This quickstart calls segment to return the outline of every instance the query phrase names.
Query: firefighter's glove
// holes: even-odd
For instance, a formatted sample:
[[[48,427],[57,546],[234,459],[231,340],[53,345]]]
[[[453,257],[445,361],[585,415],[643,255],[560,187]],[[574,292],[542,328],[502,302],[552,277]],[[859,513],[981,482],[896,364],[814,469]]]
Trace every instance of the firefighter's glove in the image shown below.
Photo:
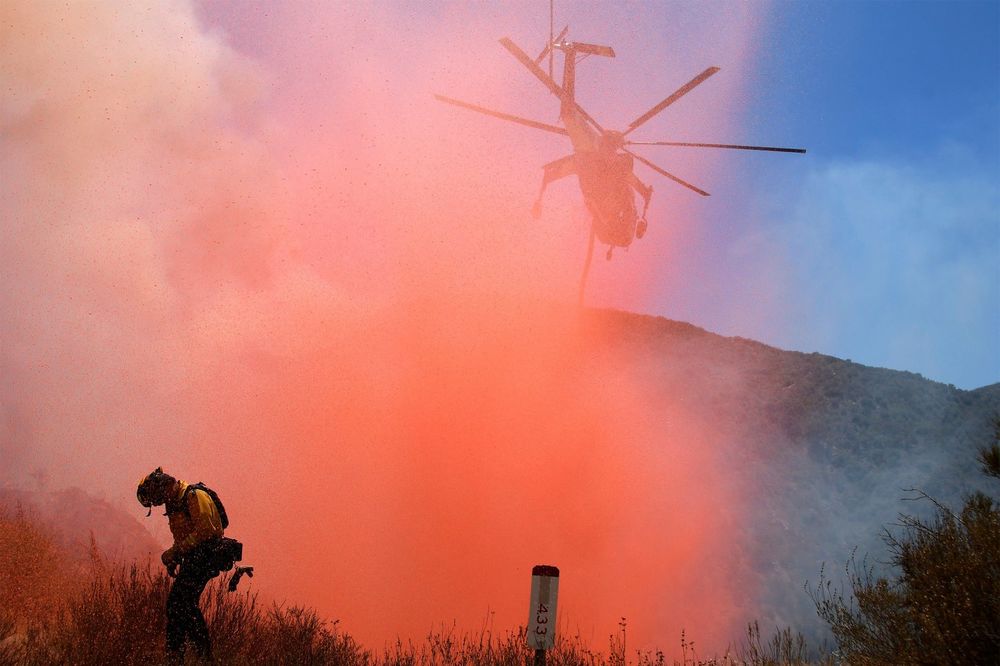
[[[169,576],[175,577],[177,568],[179,565],[179,561],[173,548],[169,548],[162,553],[161,557],[161,561],[166,568]]]

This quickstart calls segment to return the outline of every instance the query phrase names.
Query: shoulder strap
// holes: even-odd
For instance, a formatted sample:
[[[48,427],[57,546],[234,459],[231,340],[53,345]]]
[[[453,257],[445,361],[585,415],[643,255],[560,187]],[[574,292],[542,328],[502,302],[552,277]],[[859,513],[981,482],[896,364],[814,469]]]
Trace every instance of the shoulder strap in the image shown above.
[[[189,485],[185,492],[184,500],[186,499],[187,493],[193,490],[200,490],[208,494],[214,503],[219,514],[223,529],[228,528],[229,524],[229,520],[224,506],[217,493],[202,482]],[[186,500],[183,507],[188,510]]]

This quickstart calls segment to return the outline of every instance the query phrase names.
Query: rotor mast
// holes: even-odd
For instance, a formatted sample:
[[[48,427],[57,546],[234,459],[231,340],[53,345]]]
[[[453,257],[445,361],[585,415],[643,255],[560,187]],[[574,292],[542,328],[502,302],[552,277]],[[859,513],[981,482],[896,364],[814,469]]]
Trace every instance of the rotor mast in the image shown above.
[[[549,65],[548,74],[551,79],[553,76],[553,60],[554,56],[552,47],[554,42],[554,0],[550,0],[550,29],[548,45],[549,44]]]

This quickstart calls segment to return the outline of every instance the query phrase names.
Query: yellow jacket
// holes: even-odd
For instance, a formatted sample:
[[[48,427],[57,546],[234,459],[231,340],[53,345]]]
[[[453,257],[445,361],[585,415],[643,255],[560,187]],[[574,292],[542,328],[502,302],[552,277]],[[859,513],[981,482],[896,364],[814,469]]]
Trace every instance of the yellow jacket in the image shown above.
[[[209,495],[201,490],[195,489],[188,493],[186,499],[184,496],[189,484],[178,480],[175,497],[167,503],[169,527],[174,539],[173,551],[178,555],[183,556],[199,544],[209,539],[222,537],[225,532],[215,503]]]

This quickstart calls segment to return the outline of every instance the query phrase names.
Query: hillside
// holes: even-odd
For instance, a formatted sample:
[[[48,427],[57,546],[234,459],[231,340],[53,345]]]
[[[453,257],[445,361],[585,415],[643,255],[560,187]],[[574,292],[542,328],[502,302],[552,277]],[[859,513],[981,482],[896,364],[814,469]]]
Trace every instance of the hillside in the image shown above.
[[[105,500],[96,497],[77,487],[49,492],[20,490],[0,487],[0,510],[12,515],[20,514],[32,522],[45,526],[54,536],[58,545],[75,560],[87,561],[92,542],[104,558],[121,561],[143,560],[151,555],[156,556],[162,549],[143,524],[133,516]]]
[[[603,348],[643,375],[663,399],[670,396],[724,431],[730,457],[752,500],[745,527],[760,591],[757,601],[765,611],[761,623],[790,624],[811,634],[820,627],[803,584],[817,580],[821,566],[836,578],[856,546],[859,560],[867,554],[871,563],[884,559],[880,533],[902,513],[929,513],[929,504],[902,499],[915,496],[906,489],[917,488],[948,504],[957,505],[965,493],[982,485],[974,455],[990,436],[992,417],[1000,412],[1000,383],[968,391],[928,380],[914,373],[865,366],[822,354],[784,351],[748,339],[722,337],[691,325],[662,318],[611,311],[591,311],[587,324]]]

